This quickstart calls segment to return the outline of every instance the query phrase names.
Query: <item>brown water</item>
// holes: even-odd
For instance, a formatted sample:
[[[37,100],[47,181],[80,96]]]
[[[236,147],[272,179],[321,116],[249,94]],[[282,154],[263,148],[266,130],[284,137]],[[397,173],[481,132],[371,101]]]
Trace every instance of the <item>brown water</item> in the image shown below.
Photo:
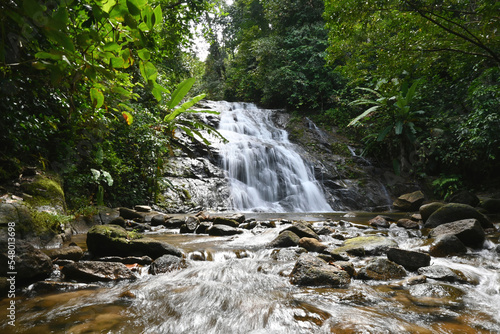
[[[278,229],[256,229],[234,237],[211,237],[204,235],[183,235],[161,231],[151,236],[176,245],[187,253],[189,268],[155,276],[144,274],[136,281],[102,285],[96,289],[43,294],[27,293],[16,300],[17,310],[15,331],[4,323],[8,299],[0,300],[1,333],[18,333],[208,333],[390,333],[500,333],[500,260],[498,254],[488,249],[472,252],[461,258],[432,259],[432,264],[442,264],[461,271],[475,284],[445,283],[430,280],[426,283],[412,286],[401,285],[397,282],[353,280],[347,289],[297,287],[290,284],[287,276],[294,266],[296,255],[293,249],[282,250],[278,253],[264,247],[285,225],[278,224]],[[353,222],[355,226],[339,226],[335,228],[347,237],[374,233],[386,235],[398,242],[400,248],[418,250],[428,247],[418,231],[407,231],[394,226],[385,230],[367,229],[366,220],[374,214],[321,214],[279,215],[288,219],[300,218],[321,226],[328,217],[333,221],[346,220]],[[352,258],[358,270],[368,259]],[[338,240],[322,236],[323,243],[338,244]],[[206,257],[210,261],[194,261],[194,255]],[[274,219],[279,216],[257,215],[258,219]],[[84,235],[73,238],[84,247]]]

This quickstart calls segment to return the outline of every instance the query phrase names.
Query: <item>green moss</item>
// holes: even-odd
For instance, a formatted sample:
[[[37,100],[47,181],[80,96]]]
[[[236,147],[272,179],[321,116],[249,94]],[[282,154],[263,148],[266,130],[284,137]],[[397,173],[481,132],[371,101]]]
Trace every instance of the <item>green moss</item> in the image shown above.
[[[63,213],[66,209],[64,192],[58,179],[54,176],[50,177],[43,175],[36,175],[33,180],[27,181],[21,184],[23,191],[31,197],[26,196],[25,201],[33,207],[48,206],[54,207],[58,206],[62,209]]]
[[[24,229],[26,233],[33,232],[38,235],[54,235],[63,232],[63,226],[73,219],[75,217],[65,215],[53,214],[46,212],[40,212],[31,210],[31,216],[32,220],[28,226],[23,226],[22,229]]]
[[[351,153],[347,145],[347,144],[340,142],[334,142],[330,144],[330,147],[333,153],[334,154],[346,157],[350,157],[351,155]]]

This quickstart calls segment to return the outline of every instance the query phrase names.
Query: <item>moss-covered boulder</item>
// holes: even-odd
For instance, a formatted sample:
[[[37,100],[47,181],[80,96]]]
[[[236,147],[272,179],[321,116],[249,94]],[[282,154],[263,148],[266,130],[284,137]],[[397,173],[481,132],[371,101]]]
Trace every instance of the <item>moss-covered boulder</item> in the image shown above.
[[[91,228],[87,234],[87,246],[90,253],[95,257],[108,256],[148,256],[155,259],[163,255],[168,254],[181,257],[182,253],[179,249],[167,243],[149,238],[146,238],[139,234],[134,232],[129,232],[117,225],[99,225]]]
[[[456,221],[467,219],[477,219],[481,225],[483,229],[493,228],[493,224],[489,221],[487,217],[469,205],[456,203],[450,203],[445,205],[433,212],[427,220],[424,225],[425,228],[434,228],[440,225]]]
[[[45,211],[57,214],[65,214],[66,210],[65,194],[63,190],[61,181],[57,175],[36,174],[35,176],[23,179],[21,184],[21,188],[25,194],[30,195],[24,197],[25,201],[32,207],[39,211]]]
[[[330,253],[335,254],[339,254],[346,253],[357,256],[375,255],[379,255],[387,252],[388,249],[392,247],[397,247],[397,243],[393,240],[386,237],[380,236],[362,236],[346,240],[343,246],[337,248],[330,251]]]
[[[419,209],[420,214],[423,222],[425,223],[430,216],[436,211],[445,205],[444,203],[438,202],[433,202],[421,206]]]

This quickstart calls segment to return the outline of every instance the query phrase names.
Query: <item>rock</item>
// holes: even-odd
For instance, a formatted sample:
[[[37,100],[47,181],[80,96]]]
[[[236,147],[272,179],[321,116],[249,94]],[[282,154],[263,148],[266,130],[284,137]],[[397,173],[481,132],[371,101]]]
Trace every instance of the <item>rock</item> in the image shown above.
[[[424,199],[424,194],[420,191],[416,191],[414,192],[405,194],[400,196],[393,204],[393,205],[396,210],[405,211],[415,211],[419,209],[425,198]]]
[[[154,275],[157,274],[169,272],[175,270],[182,269],[187,267],[186,261],[183,259],[175,256],[169,255],[163,255],[155,260],[150,266],[149,273]]]
[[[348,261],[335,261],[337,262],[333,262],[332,265],[336,266],[345,271],[349,274],[350,277],[355,277],[357,274],[353,263]]]
[[[413,221],[418,222],[422,220],[422,217],[420,213],[413,213],[410,218]]]
[[[402,285],[407,286],[411,286],[426,283],[427,279],[428,278],[424,275],[420,275],[416,276],[413,276],[408,278],[403,281],[402,280]]]
[[[492,228],[494,227],[492,223],[482,214],[472,207],[468,205],[455,203],[450,203],[445,205],[433,212],[427,220],[424,225],[425,228],[433,228],[443,224],[460,220],[472,218],[477,219],[480,223],[483,229]]]
[[[431,245],[429,251],[430,255],[436,257],[443,257],[457,255],[466,254],[467,250],[466,246],[454,235],[445,234],[437,237],[435,241]]]
[[[337,231],[334,228],[325,226],[326,227],[322,227],[314,231],[319,235],[329,235],[334,233]]]
[[[276,223],[273,221],[261,221],[259,222],[261,226],[269,228],[276,228]]]
[[[110,281],[127,279],[132,280],[136,279],[136,277],[130,269],[126,267],[123,263],[113,262],[87,261],[82,261],[69,264],[63,267],[61,271],[67,280],[75,280],[81,282]]]
[[[444,203],[438,202],[434,202],[427,204],[423,205],[419,208],[419,212],[421,216],[423,222],[425,223],[430,216],[436,211],[445,205]]]
[[[465,204],[474,207],[476,207],[480,202],[479,198],[474,194],[473,194],[468,191],[464,190],[461,191],[452,195],[447,202]]]
[[[460,309],[464,308],[463,297],[466,293],[461,289],[448,284],[423,283],[415,285],[409,287],[408,291],[410,300],[416,305],[420,307],[424,307],[428,309],[435,308],[445,308]],[[458,333],[460,332],[455,330],[445,331],[448,332]]]
[[[122,207],[120,208],[119,209],[119,215],[125,219],[132,219],[130,220],[136,219],[143,220],[145,219],[144,215],[134,210],[128,208]]]
[[[439,236],[449,234],[454,235],[466,246],[480,248],[483,244],[485,240],[485,233],[481,225],[477,219],[465,219],[440,225],[436,227],[430,232],[430,236],[435,238]]]
[[[332,250],[329,246],[322,254],[318,254],[317,256],[322,259],[328,262],[343,261],[349,261],[349,256],[344,252],[335,253],[335,248],[333,249]]]
[[[152,210],[153,209],[149,206],[145,205],[135,205],[134,209],[139,212],[151,212]]]
[[[407,229],[419,229],[420,225],[419,226],[418,222],[408,219],[402,218],[404,219],[399,219],[397,223],[397,226]]]
[[[232,215],[227,217],[227,219],[236,221],[237,222],[240,224],[245,222],[245,215],[236,213]],[[236,227],[238,226],[234,226],[232,227]]]
[[[329,265],[325,261],[314,256],[308,253],[301,254],[294,267],[290,275],[290,282],[293,284],[303,286],[319,286],[342,287],[347,286],[350,282],[350,277],[347,272],[335,266]]]
[[[234,219],[221,217],[216,217],[213,223],[215,224],[222,225],[226,225],[232,227],[238,227],[240,223]],[[244,219],[244,216],[243,217]]]
[[[206,234],[208,233],[208,229],[212,226],[212,223],[210,222],[201,222],[198,226],[195,232],[197,234]]]
[[[370,263],[359,271],[357,277],[361,279],[372,280],[384,280],[399,279],[405,277],[406,273],[405,269],[401,266],[387,259],[381,258],[377,258]]]
[[[117,225],[122,227],[126,227],[126,222],[124,218],[120,216],[118,216],[111,220],[109,224],[113,225]]]
[[[305,237],[318,239],[319,241],[319,237],[310,227],[303,223],[299,222],[300,223],[295,223],[291,226],[283,230],[286,231],[290,231],[294,233],[301,238]]]
[[[196,230],[199,224],[200,223],[198,218],[193,216],[190,216],[185,219],[185,223],[180,226],[180,232],[181,234],[188,233],[194,233]]]
[[[269,243],[268,247],[271,248],[280,248],[297,246],[299,244],[300,240],[299,236],[298,236],[294,233],[290,231],[284,230],[272,241]]]
[[[148,238],[144,238],[143,236],[133,232],[127,232],[124,228],[113,225],[99,225],[91,228],[87,234],[87,245],[89,252],[98,257],[114,255],[123,257],[130,256],[149,256],[154,259],[166,254],[182,257],[182,253],[179,249],[164,242]]]
[[[374,227],[388,228],[390,225],[390,223],[383,217],[379,215],[369,220],[369,224]]]
[[[23,283],[28,283],[49,277],[53,269],[53,265],[50,257],[45,254],[41,251],[35,248],[32,244],[20,239],[15,239],[15,262],[16,282]],[[0,271],[1,275],[5,275],[7,273],[13,271],[8,267],[9,255],[9,249],[12,250],[14,245],[11,243],[9,248],[8,240],[0,240]]]
[[[339,254],[345,252],[357,256],[375,255],[379,255],[386,252],[389,248],[393,247],[397,247],[397,243],[389,238],[380,236],[362,236],[346,240],[343,246],[339,247],[335,249],[330,252],[331,253]]]
[[[139,257],[135,256],[122,257],[114,256],[110,256],[108,257],[102,257],[97,259],[97,261],[106,262],[119,262],[125,264],[132,264],[147,265],[151,264],[153,261],[152,257],[146,256]]]
[[[157,214],[159,215],[156,215],[151,218],[151,223],[150,221],[151,226],[155,226],[166,225],[166,218],[168,217],[162,214]]]
[[[23,178],[20,185],[24,193],[31,196],[24,196],[25,201],[29,204],[34,211],[43,211],[55,214],[65,214],[66,210],[66,205],[64,192],[62,188],[62,182],[59,176],[39,173],[32,177]]]
[[[243,231],[230,226],[215,224],[208,229],[207,230],[208,234],[212,236],[227,236],[239,234],[243,233]]]
[[[481,208],[485,209],[489,213],[493,214],[500,213],[500,199],[490,198],[483,200],[480,205]]]
[[[423,267],[418,269],[418,273],[432,279],[443,281],[454,282],[463,282],[464,275],[458,271],[453,270],[447,267],[440,265],[431,265],[433,266]]]
[[[45,253],[52,259],[64,259],[76,261],[80,260],[83,256],[83,251],[80,247],[76,245],[72,245],[72,246],[61,248],[51,249],[45,250]]]
[[[431,258],[428,254],[395,248],[390,248],[387,253],[387,258],[391,261],[398,264],[403,266],[407,270],[411,271],[415,271],[422,267],[426,267],[430,265]]]
[[[176,218],[172,218],[167,220],[166,219],[165,226],[168,228],[180,228],[184,223],[184,221],[180,219]]]
[[[495,252],[499,254],[500,254],[500,245],[497,245],[495,249]]]
[[[309,251],[314,252],[318,252],[320,253],[327,249],[327,246],[322,243],[316,239],[304,237],[299,240],[299,247],[301,247]]]

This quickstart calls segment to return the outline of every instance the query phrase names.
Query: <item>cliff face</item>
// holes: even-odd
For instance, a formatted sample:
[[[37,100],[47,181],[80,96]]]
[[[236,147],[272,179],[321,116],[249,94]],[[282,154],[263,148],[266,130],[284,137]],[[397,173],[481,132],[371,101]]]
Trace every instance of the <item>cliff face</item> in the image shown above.
[[[296,146],[296,150],[308,165],[313,169],[315,177],[322,186],[326,198],[333,210],[338,211],[360,210],[367,211],[381,211],[389,209],[392,203],[390,196],[385,186],[384,171],[372,165],[370,161],[356,155],[355,150],[348,145],[346,140],[332,131],[327,131],[318,127],[309,119],[293,117],[287,113],[279,111],[274,111],[272,119],[278,128],[287,130],[289,138]],[[174,212],[191,212],[203,210],[224,211],[232,209],[231,192],[226,172],[221,168],[221,160],[216,144],[208,147],[197,144],[185,144],[192,150],[196,152],[196,158],[190,157],[186,154],[181,152],[176,156],[168,159],[162,180],[164,190],[159,198],[158,206],[165,211]],[[216,116],[211,116],[206,121],[216,128],[220,119]]]

